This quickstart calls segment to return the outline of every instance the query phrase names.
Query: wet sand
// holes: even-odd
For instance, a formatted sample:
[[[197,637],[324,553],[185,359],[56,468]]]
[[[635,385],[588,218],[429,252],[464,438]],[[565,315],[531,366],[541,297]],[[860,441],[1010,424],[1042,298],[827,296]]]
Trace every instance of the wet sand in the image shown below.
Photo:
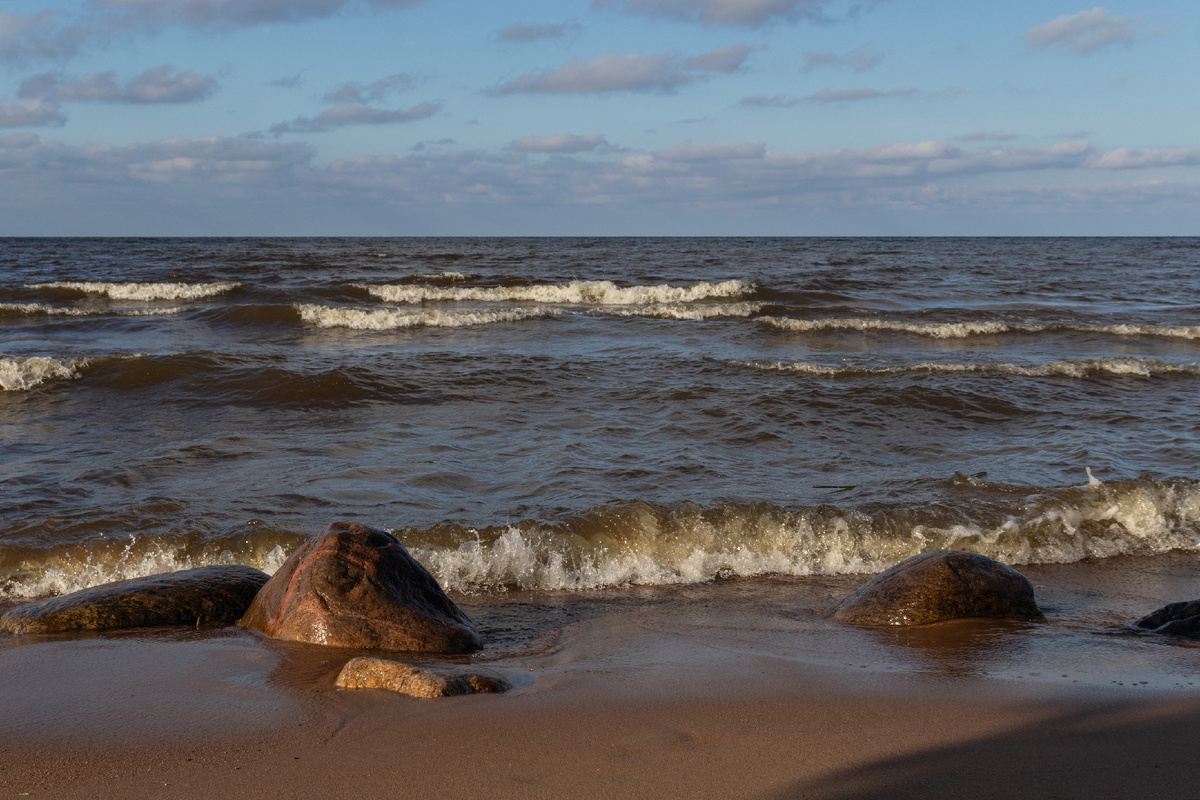
[[[901,631],[847,628],[822,620],[822,610],[863,581],[863,577],[738,580],[698,586],[571,595],[547,593],[460,599],[490,644],[477,658],[518,684],[510,694],[423,701],[383,693],[335,690],[332,680],[351,652],[273,642],[240,629],[135,631],[116,634],[0,640],[0,790],[6,796],[55,797],[694,797],[833,798],[902,797],[1195,797],[1194,754],[1200,742],[1200,647],[1128,632],[1127,623],[1166,602],[1200,597],[1197,556],[1172,555],[1025,568],[1051,621],[1042,625],[970,620]]]

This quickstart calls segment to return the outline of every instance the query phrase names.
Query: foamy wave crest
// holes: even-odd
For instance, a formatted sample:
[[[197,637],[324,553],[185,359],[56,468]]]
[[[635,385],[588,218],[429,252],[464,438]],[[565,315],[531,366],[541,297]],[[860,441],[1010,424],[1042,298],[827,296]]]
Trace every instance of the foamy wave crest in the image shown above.
[[[273,575],[295,547],[278,544],[261,553],[249,552],[235,553],[227,549],[211,555],[188,554],[179,548],[166,543],[140,540],[135,538],[113,553],[89,554],[84,559],[53,558],[51,564],[37,574],[13,578],[0,585],[0,596],[26,598],[66,594],[106,583],[214,565],[242,564],[255,567]]]
[[[176,314],[186,309],[180,308],[148,309],[83,309],[55,306],[39,303],[0,303],[0,314],[38,316],[60,316],[75,317],[98,316],[122,316],[131,317],[156,316]]]
[[[754,285],[738,280],[731,280],[718,283],[700,283],[687,287],[665,285],[620,287],[609,280],[575,281],[568,284],[552,285],[529,285],[487,288],[471,287],[452,288],[429,286],[384,285],[378,286],[358,285],[386,302],[409,304],[444,301],[504,302],[530,302],[547,304],[584,305],[623,305],[630,306],[669,303],[684,303],[713,298],[741,297],[753,291]]]
[[[389,309],[363,309],[330,307],[315,305],[296,305],[304,321],[325,328],[348,328],[358,330],[391,330],[418,327],[460,327],[519,321],[560,315],[560,310],[541,308],[522,308],[498,310],[452,311],[413,311]]]
[[[673,320],[702,320],[724,318],[742,318],[750,316],[758,312],[765,304],[756,302],[739,302],[741,303],[695,304],[659,304],[637,307],[606,309],[599,313],[606,315],[624,317],[642,317]]]
[[[240,283],[230,282],[202,284],[170,283],[117,283],[57,281],[53,282],[28,285],[26,288],[37,289],[62,289],[91,294],[100,294],[113,299],[126,300],[161,300],[198,299],[210,297],[227,292],[240,286]]]
[[[1141,359],[1126,357],[1106,357],[1100,359],[1060,361],[1036,366],[1023,366],[1008,364],[923,363],[890,367],[846,366],[832,366],[803,362],[786,363],[746,362],[726,361],[727,366],[749,368],[763,371],[786,372],[831,378],[890,375],[909,373],[963,373],[1002,374],[1026,377],[1050,377],[1085,378],[1101,376],[1156,377],[1200,377],[1200,366],[1193,364],[1174,364],[1153,359]]]
[[[1041,333],[1067,331],[1127,337],[1149,336],[1195,340],[1200,337],[1200,327],[1140,325],[1131,324],[1101,325],[1052,324],[1046,325],[1007,323],[995,321],[973,321],[949,323],[921,323],[859,318],[829,318],[808,320],[774,317],[760,317],[757,322],[784,332],[803,333],[842,330],[868,332],[901,332],[933,338],[956,339],[1012,333]]]
[[[1096,481],[1076,487],[1030,492],[1003,510],[984,503],[941,513],[924,509],[893,509],[869,514],[826,507],[790,511],[773,505],[662,508],[643,503],[597,509],[571,523],[558,526],[528,522],[504,528],[408,530],[396,531],[412,552],[447,589],[464,593],[505,590],[583,590],[612,587],[703,582],[736,576],[874,573],[922,551],[963,548],[1012,564],[1059,563],[1129,554],[1155,554],[1177,549],[1200,550],[1200,487],[1193,482],[1140,479],[1107,484]]]
[[[49,381],[77,379],[81,376],[82,372],[90,363],[90,359],[72,359],[60,360],[48,357],[27,357],[29,358],[0,359],[0,391],[23,391],[35,388]]]

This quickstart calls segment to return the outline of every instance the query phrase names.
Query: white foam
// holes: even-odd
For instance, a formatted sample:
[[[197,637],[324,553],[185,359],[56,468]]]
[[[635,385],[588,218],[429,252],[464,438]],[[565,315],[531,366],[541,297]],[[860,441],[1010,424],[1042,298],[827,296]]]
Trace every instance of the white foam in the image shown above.
[[[131,317],[156,316],[177,314],[187,309],[181,307],[158,309],[113,309],[91,308],[84,309],[55,306],[39,303],[0,303],[0,313],[14,313],[35,316],[62,316],[75,317],[98,316],[124,316]]]
[[[382,285],[376,286],[358,285],[386,302],[405,304],[446,301],[504,302],[530,302],[548,304],[581,305],[622,305],[627,306],[693,302],[709,298],[740,297],[753,291],[754,285],[738,280],[731,280],[718,283],[700,283],[685,287],[665,285],[620,287],[609,280],[575,281],[567,284],[549,285],[528,285],[490,288],[470,287],[453,288],[429,286]]]
[[[171,283],[116,283],[94,282],[57,281],[30,285],[25,288],[38,289],[50,288],[71,290],[91,294],[100,294],[113,299],[126,300],[166,300],[207,298],[229,291],[242,285],[232,282],[201,284]]]
[[[1049,324],[1045,325],[1008,323],[993,321],[974,321],[947,323],[921,323],[874,319],[850,318],[828,318],[808,320],[774,317],[759,317],[758,322],[781,331],[799,333],[845,330],[867,332],[901,332],[933,338],[956,339],[1012,333],[1039,333],[1067,331],[1128,337],[1149,336],[1195,340],[1200,337],[1200,327],[1123,324],[1105,325]]]
[[[451,311],[417,311],[394,309],[371,309],[332,307],[307,304],[295,306],[304,321],[325,328],[348,328],[358,330],[391,330],[419,327],[451,328],[517,321],[555,316],[561,313],[558,309],[536,308],[521,308],[497,310]]]
[[[0,391],[23,391],[31,389],[53,380],[67,380],[80,378],[82,372],[90,363],[90,359],[69,359],[63,360],[47,357],[26,357],[28,358],[0,359]]]
[[[725,361],[729,366],[750,368],[763,371],[790,372],[821,377],[846,377],[892,375],[907,373],[964,373],[1003,374],[1027,377],[1052,377],[1085,378],[1100,375],[1110,375],[1148,378],[1158,376],[1200,376],[1200,366],[1193,364],[1175,364],[1158,360],[1127,357],[1105,357],[1100,359],[1068,360],[1033,366],[1001,364],[921,363],[890,367],[848,366],[832,366],[802,362],[785,363],[747,362]]]
[[[447,272],[419,274],[415,277],[426,280],[437,280],[449,282],[459,282],[467,280],[472,276],[465,273],[453,271],[445,271]]]
[[[696,304],[657,304],[645,306],[607,309],[597,312],[606,315],[624,317],[642,317],[673,320],[702,320],[722,318],[742,318],[750,316],[758,312],[765,304],[756,302],[740,302],[738,303]]]

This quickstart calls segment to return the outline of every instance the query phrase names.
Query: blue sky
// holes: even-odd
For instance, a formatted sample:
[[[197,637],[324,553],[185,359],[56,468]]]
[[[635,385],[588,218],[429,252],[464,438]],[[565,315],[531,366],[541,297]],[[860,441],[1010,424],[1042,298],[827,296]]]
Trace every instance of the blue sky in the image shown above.
[[[1200,7],[1192,0],[1115,2],[1102,6],[1049,0],[994,3],[904,0],[575,0],[481,3],[462,0],[8,0],[0,11],[0,235],[785,235],[1200,234]]]

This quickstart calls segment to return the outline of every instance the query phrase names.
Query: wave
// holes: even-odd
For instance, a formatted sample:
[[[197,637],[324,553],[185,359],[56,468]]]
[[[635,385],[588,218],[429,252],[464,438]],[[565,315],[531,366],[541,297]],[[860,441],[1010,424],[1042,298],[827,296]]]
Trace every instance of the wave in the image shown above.
[[[526,302],[573,305],[623,305],[630,306],[666,303],[682,303],[714,298],[742,297],[754,291],[754,285],[740,280],[732,280],[716,283],[703,282],[689,286],[641,285],[622,287],[609,280],[575,281],[567,284],[506,286],[489,288],[473,287],[454,288],[414,285],[355,285],[386,302],[406,304],[447,301],[504,302]]]
[[[88,308],[84,309],[55,306],[39,303],[0,303],[0,315],[47,316],[85,317],[94,316],[114,316],[137,317],[170,315],[179,313],[187,309],[181,308],[147,309],[120,309]]]
[[[234,282],[224,282],[201,284],[173,283],[116,283],[77,281],[56,281],[27,285],[31,289],[53,289],[90,294],[97,294],[120,300],[161,300],[200,299],[215,296],[232,290],[242,285]]]
[[[702,304],[672,304],[664,303],[638,307],[605,309],[599,312],[605,315],[623,317],[641,317],[674,320],[701,320],[723,318],[741,318],[750,316],[760,311],[765,303],[753,302]]]
[[[828,575],[877,572],[920,552],[949,548],[977,552],[1010,564],[1061,563],[1123,555],[1153,555],[1175,550],[1200,551],[1200,483],[1183,479],[1163,480],[1148,477],[1103,483],[1089,476],[1087,484],[1053,488],[1004,486],[957,475],[949,481],[946,503],[915,506],[898,505],[865,511],[826,506],[791,509],[768,503],[664,506],[639,501],[603,506],[558,523],[530,521],[480,529],[451,525],[393,530],[448,591],[465,593],[517,590],[589,590],[613,587],[698,583],[732,577]],[[94,549],[21,554],[19,568],[0,569],[0,595],[28,597],[78,589],[108,581],[209,564],[243,563],[273,572],[303,538],[294,532],[262,530],[252,536],[229,536],[219,543],[199,547],[168,537],[141,537],[122,545],[107,539]]]
[[[1000,374],[1027,377],[1050,377],[1085,378],[1101,376],[1154,377],[1200,377],[1200,364],[1174,364],[1153,359],[1140,359],[1128,357],[1105,357],[1097,359],[1059,361],[1035,366],[1003,364],[922,363],[889,367],[851,366],[832,366],[803,362],[781,363],[725,361],[728,366],[775,372],[787,372],[830,378],[895,375],[910,373],[963,373]]]
[[[393,309],[362,309],[305,304],[294,306],[300,313],[303,321],[324,328],[344,328],[380,331],[419,327],[435,327],[450,328],[518,321],[556,316],[561,313],[558,309],[536,308],[519,308],[502,310],[450,311],[413,311]]]
[[[92,363],[89,359],[69,359],[61,360],[49,357],[25,357],[27,358],[0,359],[0,391],[26,391],[54,380],[71,380],[81,377],[82,371]]]
[[[1148,336],[1194,340],[1200,338],[1200,326],[1165,326],[1126,324],[1108,325],[1090,325],[1059,323],[1051,324],[1023,324],[994,321],[975,321],[948,323],[921,323],[859,318],[828,318],[808,320],[774,317],[759,317],[757,322],[784,332],[801,333],[844,330],[867,332],[901,332],[933,338],[952,339],[1020,333],[1076,332],[1127,337]]]

